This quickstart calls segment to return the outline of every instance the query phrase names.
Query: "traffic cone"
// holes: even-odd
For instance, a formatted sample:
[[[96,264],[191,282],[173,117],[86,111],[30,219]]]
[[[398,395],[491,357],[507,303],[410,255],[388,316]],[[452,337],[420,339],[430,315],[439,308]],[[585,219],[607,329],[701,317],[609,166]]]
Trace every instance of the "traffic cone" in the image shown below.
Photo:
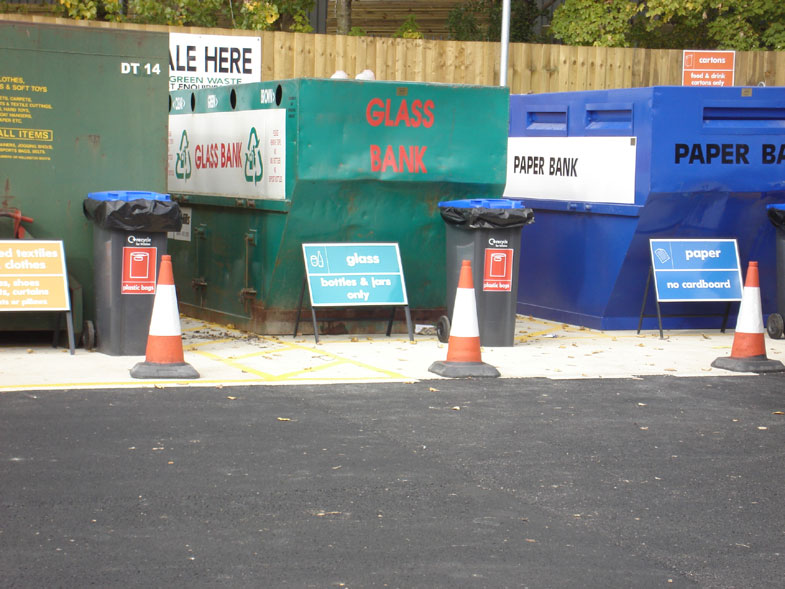
[[[757,261],[750,261],[748,268],[730,357],[720,357],[710,364],[714,367],[737,372],[756,372],[756,373],[785,371],[785,365],[777,360],[769,360],[766,355],[759,280],[759,270]]]
[[[190,379],[199,378],[199,373],[189,364],[184,361],[180,322],[170,254],[161,257],[160,271],[153,306],[146,351],[146,360],[135,365],[129,373],[135,378],[173,378]]]
[[[429,367],[429,371],[445,377],[497,377],[501,375],[496,368],[483,362],[481,358],[480,338],[473,281],[472,269],[470,260],[463,260],[458,282],[448,345],[447,360],[435,362]]]

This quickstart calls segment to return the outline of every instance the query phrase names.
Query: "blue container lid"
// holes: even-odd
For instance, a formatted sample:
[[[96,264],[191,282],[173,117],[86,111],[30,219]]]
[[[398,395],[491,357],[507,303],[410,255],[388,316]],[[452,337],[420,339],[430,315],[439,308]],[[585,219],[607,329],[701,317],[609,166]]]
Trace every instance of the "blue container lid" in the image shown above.
[[[468,199],[438,202],[438,206],[444,208],[448,207],[457,208],[480,208],[503,209],[516,209],[523,208],[523,204],[521,201],[505,199]]]
[[[785,210],[785,203],[779,203],[775,204],[769,204],[765,207],[768,209]]]
[[[145,200],[170,201],[170,195],[146,191],[106,191],[100,192],[88,193],[88,198],[100,201],[118,201]]]

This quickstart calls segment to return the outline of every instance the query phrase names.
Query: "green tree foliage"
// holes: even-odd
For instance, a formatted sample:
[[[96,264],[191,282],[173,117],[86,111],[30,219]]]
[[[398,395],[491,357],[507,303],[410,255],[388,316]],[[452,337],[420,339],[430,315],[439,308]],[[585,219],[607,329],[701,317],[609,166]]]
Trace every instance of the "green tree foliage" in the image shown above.
[[[132,15],[131,21],[149,24],[157,24],[183,26],[215,27],[222,15],[223,4],[221,0],[130,0],[130,11]]]
[[[449,38],[461,41],[499,41],[501,36],[502,8],[503,4],[502,0],[470,0],[452,9],[448,16],[448,23]],[[534,0],[511,0],[510,21],[510,42],[529,42],[537,40],[534,27],[537,19],[547,14],[538,7]]]
[[[411,14],[394,33],[394,38],[417,39],[422,39],[423,35],[416,22],[415,15]]]
[[[147,24],[212,27],[224,26],[254,30],[268,30],[273,29],[308,33],[312,30],[306,14],[314,7],[315,0],[125,0],[59,0],[64,15],[72,19],[126,21]]]
[[[777,0],[567,0],[554,13],[550,29],[552,36],[570,45],[588,45],[618,47],[674,48],[757,50],[785,50],[785,1]]]
[[[588,45],[614,47],[628,47],[634,43],[634,32],[637,28],[635,18],[643,6],[629,0],[566,0],[564,4],[557,8],[554,12],[549,31],[554,37],[570,45]]]

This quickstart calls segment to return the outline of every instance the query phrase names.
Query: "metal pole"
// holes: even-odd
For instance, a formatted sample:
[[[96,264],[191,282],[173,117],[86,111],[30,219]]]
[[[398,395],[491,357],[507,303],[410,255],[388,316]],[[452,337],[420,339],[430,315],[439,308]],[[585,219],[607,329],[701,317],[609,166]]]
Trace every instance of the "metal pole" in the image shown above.
[[[507,75],[508,53],[509,39],[510,17],[510,0],[503,0],[503,9],[501,31],[501,46],[500,69],[500,86],[503,87],[507,85]]]

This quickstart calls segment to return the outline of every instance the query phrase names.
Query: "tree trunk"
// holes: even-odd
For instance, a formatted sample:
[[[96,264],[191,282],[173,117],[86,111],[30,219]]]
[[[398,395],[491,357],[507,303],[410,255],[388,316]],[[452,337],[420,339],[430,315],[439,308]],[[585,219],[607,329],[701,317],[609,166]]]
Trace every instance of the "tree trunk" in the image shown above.
[[[335,6],[337,25],[337,34],[347,35],[351,28],[351,8],[352,0],[336,0]]]

